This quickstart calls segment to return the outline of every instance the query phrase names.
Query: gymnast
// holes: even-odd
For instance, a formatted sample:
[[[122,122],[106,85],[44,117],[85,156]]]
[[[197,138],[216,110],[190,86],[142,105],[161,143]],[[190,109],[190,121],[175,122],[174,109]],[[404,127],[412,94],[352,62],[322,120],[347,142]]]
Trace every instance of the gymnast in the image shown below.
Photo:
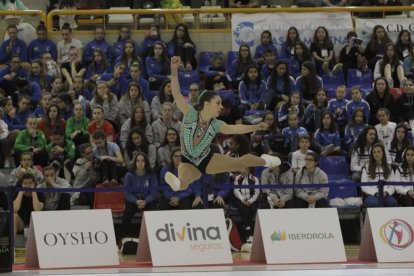
[[[194,109],[191,105],[187,103],[181,93],[178,78],[178,68],[181,62],[179,57],[175,56],[171,58],[171,88],[173,97],[178,108],[184,115],[180,137],[181,141],[181,152],[182,150],[181,162],[178,168],[178,177],[170,172],[166,172],[165,179],[174,191],[184,190],[193,182],[201,177],[203,173],[212,174],[216,174],[224,172],[237,171],[245,168],[258,166],[273,167],[279,166],[281,162],[279,158],[271,155],[264,154],[260,157],[250,154],[246,154],[239,158],[232,158],[218,153],[214,153],[210,150],[210,146],[217,133],[222,133],[227,135],[248,133],[258,130],[266,130],[269,126],[264,122],[254,125],[229,125],[222,121],[217,119],[222,108],[221,99],[217,93],[212,91],[205,91],[200,94],[198,106]]]

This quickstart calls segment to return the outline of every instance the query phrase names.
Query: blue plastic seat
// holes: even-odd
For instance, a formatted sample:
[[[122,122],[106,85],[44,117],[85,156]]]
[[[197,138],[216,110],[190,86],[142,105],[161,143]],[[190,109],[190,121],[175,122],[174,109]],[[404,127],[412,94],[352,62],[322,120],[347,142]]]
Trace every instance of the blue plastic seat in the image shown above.
[[[194,83],[200,83],[200,79],[198,71],[194,71],[188,72],[179,71],[179,73],[178,75],[181,91],[183,95],[184,96],[188,96],[189,92],[190,85]]]
[[[369,70],[365,72],[355,69],[349,69],[348,74],[347,86],[350,90],[353,86],[359,85],[361,89],[362,90],[364,95],[367,95],[373,88],[373,79],[371,70]]]
[[[230,100],[231,104],[234,105],[238,105],[238,94],[231,90],[219,90],[218,92],[219,96],[223,99],[227,99]]]
[[[328,74],[324,74],[321,76],[323,81],[323,87],[327,92],[328,96],[330,99],[335,98],[336,94],[336,90],[339,85],[344,85],[345,83],[343,71],[342,70],[336,74],[332,74],[331,72]]]
[[[320,167],[328,176],[329,181],[348,179],[350,178],[349,169],[349,165],[344,156],[327,156],[325,157],[321,157],[320,160]]]
[[[223,52],[219,51],[201,51],[199,55],[199,71],[203,73],[205,73],[209,68],[211,64],[211,61],[212,57],[217,56],[223,56]]]
[[[229,68],[231,64],[232,64],[235,59],[236,61],[237,55],[238,57],[238,52],[236,51],[229,51],[227,57],[227,68]]]
[[[244,116],[253,116],[262,117],[269,111],[267,110],[245,110]]]

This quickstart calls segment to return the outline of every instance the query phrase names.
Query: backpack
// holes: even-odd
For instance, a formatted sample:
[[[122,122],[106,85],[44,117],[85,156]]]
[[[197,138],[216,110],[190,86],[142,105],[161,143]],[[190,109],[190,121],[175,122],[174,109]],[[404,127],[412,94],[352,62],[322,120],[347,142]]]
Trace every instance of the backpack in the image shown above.
[[[135,238],[126,238],[122,239],[121,251],[123,255],[135,255],[137,252],[139,239]]]
[[[231,250],[235,252],[240,252],[241,250],[242,244],[243,244],[240,238],[240,236],[236,225],[231,218],[226,218],[226,223],[229,236],[230,246]]]

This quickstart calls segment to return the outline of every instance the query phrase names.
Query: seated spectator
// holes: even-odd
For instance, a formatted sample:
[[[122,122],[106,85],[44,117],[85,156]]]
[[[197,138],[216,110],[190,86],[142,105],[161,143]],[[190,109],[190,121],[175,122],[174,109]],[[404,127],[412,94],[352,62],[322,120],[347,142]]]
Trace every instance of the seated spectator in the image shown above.
[[[305,107],[302,101],[301,93],[297,91],[293,91],[289,96],[287,102],[282,104],[278,112],[278,122],[281,128],[286,127],[287,125],[287,118],[289,113],[294,112],[298,114],[298,117],[300,121],[302,121],[305,111]]]
[[[285,189],[277,188],[270,188],[268,189],[262,189],[262,193],[261,197],[266,200],[261,200],[259,209],[274,209],[289,208],[293,208],[293,189],[289,188]],[[275,167],[267,168],[262,171],[261,178],[261,184],[263,185],[268,184],[272,185],[281,184],[286,184],[288,172],[283,172],[280,166]]]
[[[9,61],[11,61],[12,54],[13,55],[17,55],[20,57],[20,61],[22,62],[26,62],[27,58],[27,46],[25,42],[17,37],[18,33],[18,29],[16,25],[9,25],[6,30],[9,37],[9,39],[5,40],[0,46],[0,65],[7,65]]]
[[[44,210],[48,210],[52,211],[59,210],[70,210],[70,201],[71,193],[63,192],[44,192],[45,199],[44,206]],[[58,177],[54,167],[52,166],[46,166],[43,171],[44,179],[42,183],[37,187],[49,189],[52,188],[56,189],[63,188],[71,188],[71,185],[64,179]]]
[[[290,75],[296,80],[301,74],[302,67],[303,63],[308,61],[313,63],[312,54],[311,56],[310,50],[304,42],[300,41],[298,41],[294,46],[294,51],[293,56],[289,59],[289,63],[288,66]]]
[[[345,80],[347,79],[349,69],[359,69],[365,71],[368,69],[367,64],[367,59],[363,56],[365,49],[362,44],[362,40],[357,39],[357,33],[353,31],[349,31],[346,37],[347,39],[347,44],[342,48],[339,54],[339,63],[343,64],[343,68]]]
[[[156,202],[157,195],[158,181],[157,177],[153,172],[148,159],[145,153],[139,153],[133,158],[130,171],[125,175],[124,184],[125,188],[132,188],[139,189],[136,191],[129,191],[125,192],[125,210],[123,216],[122,222],[123,236],[130,236],[133,228],[132,225],[132,217],[138,212],[157,210],[157,200]],[[137,233],[134,230],[134,237]],[[138,232],[141,227],[138,227]]]
[[[92,59],[88,66],[87,70],[85,74],[85,79],[90,87],[93,87],[96,83],[96,82],[102,74],[107,73],[111,73],[112,69],[102,49],[98,48],[94,48],[92,54]]]
[[[74,176],[73,188],[85,188],[94,187],[96,182],[96,172],[94,166],[92,147],[88,142],[84,144],[80,145],[79,150],[81,157],[77,159],[73,167],[72,171]],[[93,193],[81,193],[77,192],[72,194],[71,199],[71,205],[75,205],[78,203],[81,205],[88,205],[93,206]]]
[[[241,239],[243,243],[246,243],[247,241],[252,239],[251,237],[254,231],[254,219],[255,219],[259,201],[258,201],[260,194],[260,189],[251,189],[235,188],[233,191],[234,197],[234,201],[232,202],[238,211],[240,215],[242,222],[242,228],[240,229]],[[252,172],[252,168],[246,168],[241,170],[239,175],[234,179],[234,185],[242,186],[245,185],[259,185],[260,183],[258,178],[254,176]]]
[[[63,93],[59,93],[56,98],[56,102],[58,106],[61,113],[63,119],[66,120],[70,118],[73,114],[73,110],[74,106],[73,107],[73,102],[72,98],[69,93],[65,92],[61,92]]]
[[[156,165],[157,153],[156,149],[154,145],[149,143],[146,137],[144,132],[139,127],[135,127],[131,129],[128,135],[128,139],[127,139],[124,152],[124,156],[125,164],[130,164],[136,155],[140,153],[145,153],[148,159],[149,164],[153,170]]]
[[[137,82],[141,87],[142,93],[146,99],[149,104],[150,104],[149,97],[152,92],[149,87],[149,82],[145,79],[143,78],[141,73],[142,73],[140,68],[141,68],[139,63],[133,63],[130,67],[130,79],[127,80],[128,85],[131,82]]]
[[[227,89],[230,88],[230,84],[227,78],[226,71],[226,69],[224,65],[224,58],[220,55],[216,55],[211,58],[210,64],[211,62],[211,65],[205,73],[205,79],[204,88],[208,90],[213,90],[214,88],[214,84],[218,83],[218,84],[222,83]]]
[[[69,139],[65,139],[65,135],[63,130],[55,130],[52,134],[52,138],[50,143],[46,146],[49,156],[49,161],[51,165],[55,168],[56,173],[59,177],[63,177],[69,184],[71,180],[71,173],[75,157],[76,151],[74,143]]]
[[[135,45],[133,41],[129,40],[124,43],[124,45],[122,55],[117,58],[114,63],[116,67],[116,64],[121,64],[124,66],[125,70],[124,77],[128,79],[130,76],[129,74],[130,70],[130,66],[135,63],[139,64],[144,76],[147,77],[144,64],[143,62],[136,51]]]
[[[393,181],[400,182],[413,182],[414,164],[414,146],[410,145],[405,149],[402,159],[402,163],[395,171],[395,180]],[[399,204],[405,207],[414,207],[414,193],[413,186],[405,186],[399,185],[395,186],[396,194],[397,199]]]
[[[288,126],[284,128],[283,127],[282,133],[284,137],[284,140],[285,154],[289,153],[289,149],[291,153],[292,152],[297,150],[299,141],[299,137],[303,135],[308,135],[308,133],[306,129],[300,126],[299,125],[299,118],[297,113],[295,112],[290,112],[288,115]]]
[[[15,87],[16,91],[14,92],[18,99],[19,99],[24,95],[25,95],[29,96],[30,100],[30,110],[34,110],[38,103],[40,99],[41,95],[41,90],[39,86],[35,83],[31,83],[26,79],[27,78],[22,76],[18,78],[17,78],[15,82]]]
[[[398,54],[396,50],[396,46],[391,42],[390,42],[385,45],[385,52],[382,58],[377,61],[375,65],[374,74],[374,80],[382,76],[388,83],[389,87],[393,87],[398,88],[401,86],[402,82],[406,80],[404,73],[402,63],[399,59]]]
[[[146,34],[144,39],[141,43],[140,53],[143,60],[145,60],[151,48],[155,42],[159,41],[163,42],[163,41],[160,35],[160,31],[158,25],[152,25],[151,24]]]
[[[20,155],[21,153],[29,151],[33,153],[33,161],[35,165],[46,166],[48,161],[48,155],[46,149],[47,142],[45,136],[42,131],[37,129],[37,119],[31,114],[26,121],[26,129],[21,130],[17,136],[14,146],[14,163],[19,165]]]
[[[267,30],[266,30],[261,33],[260,40],[260,44],[256,47],[255,51],[254,58],[259,67],[263,66],[265,62],[264,56],[267,50],[269,49],[273,51],[275,57],[277,57],[277,48],[273,45],[273,41],[271,32]]]
[[[12,137],[9,137],[9,133],[8,126],[2,119],[3,115],[3,109],[0,108],[0,152],[1,156],[0,158],[4,163],[3,167],[7,169],[11,166],[10,162],[11,152],[11,147],[14,143],[14,140],[12,144],[10,139],[15,139],[16,136],[13,133]]]
[[[131,117],[127,119],[123,125],[122,124],[120,135],[120,141],[122,149],[125,149],[126,143],[128,136],[130,133],[131,129],[138,127],[142,130],[144,131],[146,138],[151,145],[153,142],[153,132],[151,124],[148,123],[145,117],[144,113],[144,109],[142,106],[138,105],[133,108],[131,113]]]
[[[305,160],[306,156],[309,152],[313,151],[309,149],[310,145],[310,137],[307,135],[301,135],[299,138],[299,149],[293,152],[291,156],[291,170],[295,176],[299,170],[305,166]]]
[[[388,83],[383,77],[378,77],[374,82],[374,89],[367,95],[366,100],[370,107],[370,111],[369,124],[371,125],[375,125],[379,123],[377,117],[377,113],[380,108],[386,108],[390,111],[394,103],[394,96],[390,93]]]
[[[403,155],[407,148],[412,144],[408,137],[408,129],[405,125],[400,123],[400,124],[396,125],[393,134],[392,138],[388,143],[384,145],[388,151],[391,159],[391,164],[393,168],[394,169],[395,169],[403,163]]]
[[[59,41],[57,44],[58,55],[57,60],[58,64],[62,64],[65,62],[69,61],[69,52],[70,48],[74,47],[78,52],[77,56],[79,60],[80,61],[81,61],[83,48],[82,42],[72,37],[72,29],[68,23],[65,23],[61,28],[61,32],[63,40]]]
[[[73,90],[71,90],[67,93],[71,96],[72,100],[72,101],[77,100],[83,104],[86,113],[86,107],[90,107],[90,101],[92,100],[93,96],[93,95],[90,90],[85,87],[84,80],[82,77],[74,77],[73,82],[74,80],[74,85]]]
[[[403,67],[404,73],[407,78],[413,78],[414,74],[414,44],[411,44],[410,48],[409,49],[409,55],[404,58],[403,63]]]
[[[28,96],[24,96],[20,98],[17,111],[13,105],[10,97],[1,99],[0,101],[0,105],[4,112],[2,118],[4,122],[8,125],[9,131],[12,131],[16,136],[20,129],[25,129],[24,123],[31,113],[30,108],[30,100]]]
[[[157,166],[161,168],[165,166],[170,165],[170,156],[173,149],[180,146],[180,142],[179,131],[173,128],[169,128],[166,133],[165,139],[161,146],[158,148],[157,153]]]
[[[49,39],[48,40],[48,35],[46,26],[44,22],[40,21],[38,27],[37,25],[36,31],[37,39],[33,40],[28,46],[27,51],[27,58],[30,63],[34,60],[43,58],[43,54],[50,53],[53,60],[57,60],[57,47],[55,42]]]
[[[50,92],[48,91],[42,91],[41,96],[39,103],[39,104],[34,111],[33,114],[36,117],[40,120],[44,115],[46,112],[47,114],[47,109],[49,108],[52,103],[52,96]]]
[[[326,156],[336,154],[336,155],[341,153],[341,143],[339,133],[336,126],[333,115],[327,110],[326,110],[321,113],[320,118],[320,127],[316,130],[313,143],[315,150],[319,150],[321,156]]]
[[[301,41],[299,33],[296,27],[292,26],[288,29],[286,37],[285,42],[282,43],[281,48],[280,58],[284,60],[288,61],[294,56],[295,52],[295,45],[299,42]],[[294,78],[297,76],[293,76]]]
[[[162,168],[160,175],[160,188],[161,196],[159,204],[159,210],[164,210],[181,209],[179,210],[187,209],[191,209],[191,202],[190,197],[192,192],[189,186],[186,190],[178,191],[173,191],[170,186],[166,183],[165,178],[165,173],[170,172],[177,176],[178,174],[178,167],[181,162],[181,149],[177,147],[171,152],[170,159],[170,164]]]
[[[81,61],[80,57],[78,55],[78,49],[71,47],[69,50],[69,55],[68,53],[69,58],[67,61],[61,64],[61,71],[63,79],[63,83],[71,90],[73,90],[74,85],[73,84],[73,78],[76,76],[84,76],[86,72],[87,68],[86,67]]]
[[[20,58],[18,55],[11,55],[9,65],[5,68],[0,70],[0,88],[4,90],[5,96],[11,97],[13,101],[13,105],[17,105],[18,99],[17,97],[15,84],[17,80],[22,77],[27,77],[27,72],[22,68]]]
[[[105,73],[100,76],[97,81],[98,83],[101,82],[106,82],[108,85],[111,91],[115,94],[117,98],[119,98],[126,93],[127,88],[127,84],[128,82],[124,75],[125,69],[126,68],[122,63],[119,63],[115,64],[114,69],[112,73]]]
[[[404,83],[404,93],[395,101],[391,110],[396,123],[404,123],[412,129],[411,122],[413,118],[414,102],[413,100],[414,96],[414,83],[412,79],[407,79]]]
[[[90,103],[91,109],[93,109],[98,106],[102,107],[104,119],[109,121],[112,125],[118,134],[120,126],[117,121],[119,110],[119,103],[116,95],[111,92],[109,85],[105,82],[98,82],[96,89],[94,93],[94,96]]]
[[[324,73],[329,74],[331,69],[333,74],[337,74],[342,68],[342,63],[336,63],[335,55],[332,41],[329,36],[328,30],[324,26],[320,26],[316,28],[310,50],[315,61],[316,68],[316,72],[319,74]]]
[[[279,110],[280,106],[284,103],[288,101],[290,93],[294,91],[295,87],[295,82],[293,78],[289,75],[288,66],[287,62],[283,60],[278,60],[275,65],[272,73],[267,80],[267,86],[268,90],[266,94],[266,99],[267,109],[274,110]]]
[[[21,232],[30,225],[31,215],[31,211],[42,211],[44,208],[45,199],[44,195],[40,192],[30,192],[18,191],[14,196],[13,206],[14,214],[14,237],[17,233]],[[19,182],[18,186],[24,188],[35,188],[37,184],[34,176],[30,173],[24,173],[21,178]]]
[[[93,143],[92,136],[93,133],[98,130],[103,131],[107,142],[111,142],[115,141],[116,136],[115,131],[112,125],[109,121],[105,120],[104,121],[103,112],[103,108],[99,106],[96,106],[92,108],[92,120],[89,126],[88,127],[88,131],[90,135],[91,143]]]
[[[90,41],[85,47],[83,54],[83,60],[84,64],[88,65],[92,62],[93,58],[93,54],[95,49],[101,49],[105,55],[106,59],[110,61],[112,61],[112,50],[110,45],[106,42],[105,37],[105,31],[103,26],[99,26],[95,27],[94,40]]]
[[[341,138],[342,137],[344,136],[344,129],[348,122],[347,116],[346,113],[346,105],[348,101],[345,97],[346,93],[346,89],[345,85],[339,85],[336,89],[336,98],[329,100],[327,108],[334,116],[335,122],[337,124]]]
[[[45,136],[47,141],[50,142],[51,140],[52,132],[53,134],[55,130],[65,131],[66,125],[66,123],[61,116],[61,114],[60,110],[56,104],[51,104],[47,111],[43,117],[39,122],[38,125],[38,129],[42,131]]]
[[[14,164],[19,165],[14,169],[11,172],[8,180],[8,184],[11,186],[17,186],[20,181],[21,183],[22,177],[25,173],[29,173],[33,175],[36,181],[36,183],[41,183],[43,179],[43,175],[41,171],[35,166],[33,164],[33,153],[31,152],[23,152],[20,156],[20,163],[16,163]]]
[[[101,160],[100,164],[99,169],[101,183],[104,185],[116,185],[119,183],[119,179],[118,172],[121,172],[122,168],[121,167],[124,162],[121,151],[119,147],[116,143],[110,142],[105,141],[105,133],[102,131],[95,131],[92,135],[93,142],[95,146],[93,149],[93,154],[95,158]]]
[[[284,136],[283,138],[282,132],[277,123],[274,113],[269,111],[264,114],[262,121],[265,122],[269,126],[267,130],[257,130],[252,133],[251,138],[251,143],[252,149],[259,157],[263,154],[270,154],[274,152],[282,152],[282,147],[284,140]]]
[[[106,59],[110,62],[115,61],[116,59],[122,55],[125,42],[131,40],[131,33],[130,29],[126,26],[122,26],[120,29],[119,35],[117,41],[113,44],[112,49],[112,60],[110,60]],[[136,43],[134,41],[134,45],[136,52],[138,48]]]
[[[351,100],[347,103],[346,108],[347,119],[351,119],[352,117],[353,111],[356,109],[361,109],[363,110],[365,119],[368,119],[370,116],[370,107],[369,103],[365,101],[362,97],[362,93],[360,87],[358,86],[354,86],[351,90]]]
[[[63,82],[61,77],[56,77],[52,80],[51,85],[51,87],[50,92],[52,96],[52,101],[56,98],[59,93],[64,92]]]
[[[53,79],[53,77],[44,73],[44,68],[43,61],[40,59],[35,59],[34,61],[33,59],[31,66],[31,70],[28,76],[27,80],[32,83],[36,83],[41,89],[42,90],[48,89],[50,86],[50,84]]]
[[[191,71],[197,69],[197,62],[195,57],[196,51],[196,45],[192,40],[189,33],[188,26],[183,23],[180,23],[176,25],[174,33],[172,39],[168,42],[167,47],[168,54],[170,57],[175,56],[179,56],[182,62],[181,66],[181,70]]]
[[[160,147],[163,142],[167,132],[168,127],[169,128],[173,128],[177,130],[178,131],[180,131],[181,126],[181,122],[180,121],[176,121],[173,117],[173,104],[166,102],[163,105],[163,112],[162,117],[158,119],[152,123],[152,127],[154,136],[154,145],[158,148]]]
[[[178,120],[182,118],[182,115],[174,103],[174,99],[172,95],[171,88],[171,80],[167,80],[162,83],[159,94],[152,99],[151,106],[151,114],[152,122],[154,122],[161,117],[162,117],[163,104],[167,102],[172,103],[173,107],[173,114],[174,118]]]
[[[306,104],[314,99],[317,91],[324,86],[321,78],[317,75],[315,65],[312,61],[305,61],[302,65],[301,70],[301,74],[296,80],[296,90],[301,92],[302,97],[305,101],[305,105]]]
[[[314,99],[310,102],[305,111],[302,121],[302,125],[306,128],[308,132],[313,133],[320,127],[322,126],[320,125],[321,119],[321,115],[326,109],[327,111],[328,99],[327,93],[324,89],[320,88],[316,92]]]
[[[260,110],[264,109],[265,105],[265,99],[267,88],[266,83],[260,78],[259,69],[254,65],[250,65],[252,66],[248,66],[246,73],[242,79],[239,85],[239,93],[241,105],[241,109],[244,111],[249,110]]]
[[[378,134],[379,141],[384,145],[386,145],[391,142],[396,127],[396,123],[392,122],[389,121],[390,117],[390,113],[388,109],[386,108],[380,108],[377,113],[377,117],[380,123],[376,125],[375,126],[376,129]]]
[[[294,208],[325,208],[330,207],[327,200],[329,189],[328,187],[323,187],[319,188],[295,188],[295,195]],[[300,184],[328,184],[328,177],[326,173],[318,167],[319,158],[317,154],[313,152],[307,152],[305,159],[305,166],[298,171],[295,177],[295,183]],[[293,183],[290,178],[287,183]]]
[[[222,100],[222,105],[223,107],[220,112],[220,117],[219,115],[218,119],[223,121],[228,124],[242,124],[242,117],[243,115],[240,110],[239,106],[232,104],[230,100],[225,98],[223,99]]]
[[[80,102],[74,103],[74,113],[67,121],[65,132],[66,138],[72,140],[76,147],[82,145],[80,144],[88,143],[89,139],[88,126],[90,125],[90,121],[84,114],[83,106]]]
[[[385,53],[385,45],[391,42],[392,42],[388,36],[388,35],[385,29],[382,25],[377,25],[375,26],[374,26],[371,38],[367,45],[364,55],[365,55],[368,61],[368,68],[373,72],[374,72],[374,68],[378,60],[382,59]]]
[[[151,114],[150,107],[143,94],[141,88],[139,84],[135,82],[130,82],[128,86],[128,90],[126,94],[122,96],[119,102],[119,114],[120,124],[122,125],[131,117],[133,108],[138,105],[142,106],[144,109],[147,122],[151,121]]]
[[[50,53],[46,52],[47,53],[43,53],[42,57],[42,61],[44,66],[43,70],[45,74],[52,77],[53,78],[57,77],[61,78],[61,70],[56,61],[56,59],[53,59],[52,55]]]
[[[363,110],[361,109],[355,109],[353,112],[352,117],[348,124],[346,125],[345,130],[345,134],[344,149],[348,151],[355,143],[356,142],[359,135],[366,126],[368,126],[365,119],[365,114]]]
[[[383,145],[378,143],[373,145],[370,151],[369,157],[369,161],[365,165],[362,170],[361,183],[380,182],[384,182],[378,185],[384,185],[383,190],[384,195],[379,195],[379,190],[378,186],[362,186],[362,190],[365,204],[368,208],[377,207],[397,207],[398,203],[396,199],[393,195],[395,192],[395,187],[392,185],[386,185],[385,181],[394,181],[394,177],[393,172],[387,161],[385,149]]]
[[[234,88],[238,88],[240,82],[243,78],[247,70],[250,65],[256,65],[254,60],[252,57],[251,53],[250,48],[248,45],[244,44],[240,45],[237,58],[229,65],[228,71],[228,75],[229,75],[232,82],[233,89]]]
[[[194,107],[195,107],[198,105],[199,101],[200,91],[200,87],[198,83],[192,83],[189,88],[189,98],[187,102]]]
[[[150,90],[159,90],[162,83],[166,80],[170,79],[171,72],[170,71],[170,60],[169,60],[165,44],[162,42],[155,42],[153,45],[146,58],[145,61],[146,70],[148,74],[148,79],[150,86]]]

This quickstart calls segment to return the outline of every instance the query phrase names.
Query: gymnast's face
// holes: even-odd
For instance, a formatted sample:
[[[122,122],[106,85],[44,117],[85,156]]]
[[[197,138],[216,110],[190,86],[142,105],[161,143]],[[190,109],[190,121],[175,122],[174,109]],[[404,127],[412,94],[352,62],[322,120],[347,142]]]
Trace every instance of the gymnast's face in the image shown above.
[[[223,108],[221,98],[220,96],[216,95],[210,101],[206,101],[204,104],[204,108],[206,108],[212,115],[215,118],[219,116],[221,111]]]

